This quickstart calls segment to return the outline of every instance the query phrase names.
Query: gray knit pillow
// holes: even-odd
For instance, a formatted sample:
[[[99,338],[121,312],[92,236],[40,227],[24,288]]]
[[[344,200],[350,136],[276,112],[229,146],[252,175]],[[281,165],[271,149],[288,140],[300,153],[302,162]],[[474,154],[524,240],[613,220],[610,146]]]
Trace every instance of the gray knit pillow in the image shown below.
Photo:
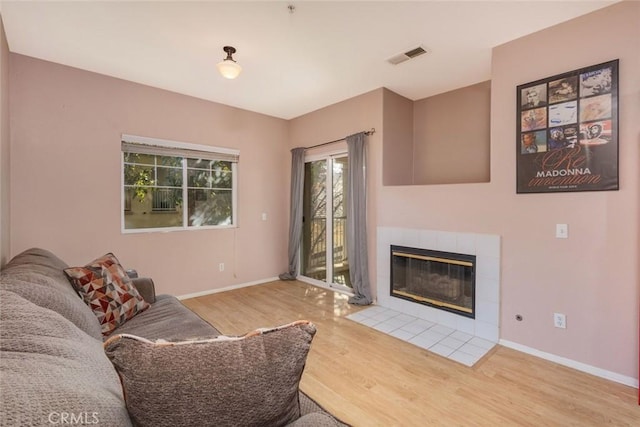
[[[312,339],[317,329],[309,321],[299,321],[278,328],[257,330],[240,337],[222,337],[204,340],[175,342],[151,341],[131,335],[122,334],[111,337],[104,344],[105,350],[121,377],[128,411],[135,424],[142,426],[209,425],[222,426],[285,426],[300,417],[298,387]]]

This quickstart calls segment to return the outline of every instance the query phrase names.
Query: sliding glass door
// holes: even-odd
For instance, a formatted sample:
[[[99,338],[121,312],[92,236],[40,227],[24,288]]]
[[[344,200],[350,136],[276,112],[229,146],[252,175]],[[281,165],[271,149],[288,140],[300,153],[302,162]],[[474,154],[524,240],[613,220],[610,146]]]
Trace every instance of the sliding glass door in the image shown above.
[[[303,206],[303,241],[301,259],[301,269],[302,275],[330,286],[347,289],[351,288],[346,241],[346,202],[348,196],[346,182],[348,163],[348,158],[345,153],[341,155],[324,157],[306,162],[305,167]]]

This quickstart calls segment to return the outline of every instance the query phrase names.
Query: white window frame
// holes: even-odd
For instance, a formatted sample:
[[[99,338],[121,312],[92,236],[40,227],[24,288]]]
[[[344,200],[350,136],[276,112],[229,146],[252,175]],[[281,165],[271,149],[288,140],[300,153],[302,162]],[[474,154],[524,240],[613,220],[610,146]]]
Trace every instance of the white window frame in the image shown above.
[[[120,210],[122,234],[126,234],[185,231],[238,228],[238,161],[231,162],[232,184],[232,223],[227,225],[188,226],[188,209],[183,208],[183,215],[182,226],[128,229],[125,228],[125,186],[124,173],[125,163],[124,158],[125,150],[121,150],[120,162],[121,166],[120,176],[121,202]],[[198,158],[196,154],[192,157],[183,156],[184,151],[205,152],[239,157],[241,151],[234,149],[204,145],[154,138],[123,134],[120,141],[128,143],[174,149],[176,152],[175,157],[182,157],[182,183],[183,201],[187,201],[188,186],[186,158]],[[171,152],[166,153],[162,155],[171,156]]]

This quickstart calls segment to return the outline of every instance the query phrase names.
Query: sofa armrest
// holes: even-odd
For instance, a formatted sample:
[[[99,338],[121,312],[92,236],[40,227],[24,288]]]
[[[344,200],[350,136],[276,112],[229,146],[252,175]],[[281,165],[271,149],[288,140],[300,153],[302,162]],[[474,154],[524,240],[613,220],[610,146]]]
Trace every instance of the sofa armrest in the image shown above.
[[[147,303],[151,304],[155,303],[156,299],[155,288],[153,280],[150,278],[141,278],[131,278],[133,284]]]

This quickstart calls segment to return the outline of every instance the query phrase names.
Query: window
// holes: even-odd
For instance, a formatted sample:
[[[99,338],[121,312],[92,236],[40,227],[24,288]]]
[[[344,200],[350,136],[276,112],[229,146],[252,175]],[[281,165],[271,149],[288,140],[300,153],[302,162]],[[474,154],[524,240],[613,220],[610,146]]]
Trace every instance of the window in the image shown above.
[[[234,150],[133,136],[122,135],[122,232],[182,230],[186,229],[232,227],[236,225],[236,194],[238,151]]]

